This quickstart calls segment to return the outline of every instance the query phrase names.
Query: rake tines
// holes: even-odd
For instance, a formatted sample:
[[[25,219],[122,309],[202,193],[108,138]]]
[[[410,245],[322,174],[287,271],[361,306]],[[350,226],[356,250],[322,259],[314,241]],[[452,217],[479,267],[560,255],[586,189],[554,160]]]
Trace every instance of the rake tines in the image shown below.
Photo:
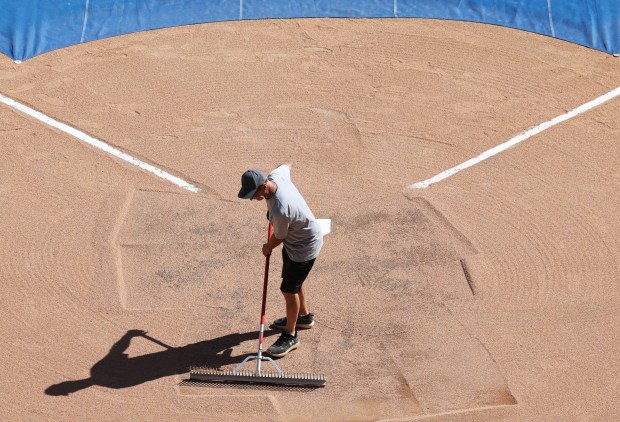
[[[323,387],[326,382],[325,377],[321,375],[311,374],[298,374],[300,373],[289,374],[282,372],[260,372],[238,371],[223,371],[216,369],[204,367],[192,367],[190,370],[190,380],[196,380],[213,382],[234,383],[238,382],[243,383],[270,384],[312,387]]]

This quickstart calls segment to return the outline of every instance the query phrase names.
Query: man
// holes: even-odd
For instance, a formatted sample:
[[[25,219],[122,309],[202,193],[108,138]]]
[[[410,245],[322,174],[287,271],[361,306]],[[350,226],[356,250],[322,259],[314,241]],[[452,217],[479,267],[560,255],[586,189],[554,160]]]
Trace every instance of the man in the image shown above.
[[[321,227],[302,196],[292,182],[290,176],[290,165],[283,164],[266,176],[261,170],[250,169],[241,176],[241,188],[238,194],[239,199],[266,200],[268,212],[267,216],[273,227],[273,234],[262,247],[263,254],[268,257],[274,248],[283,243],[282,254],[283,264],[281,289],[286,305],[286,317],[280,318],[274,321],[274,326],[283,330],[279,339],[265,351],[273,357],[282,357],[299,346],[300,342],[296,328],[311,328],[314,324],[314,319],[308,308],[304,283],[319,253],[323,243],[323,237]]]

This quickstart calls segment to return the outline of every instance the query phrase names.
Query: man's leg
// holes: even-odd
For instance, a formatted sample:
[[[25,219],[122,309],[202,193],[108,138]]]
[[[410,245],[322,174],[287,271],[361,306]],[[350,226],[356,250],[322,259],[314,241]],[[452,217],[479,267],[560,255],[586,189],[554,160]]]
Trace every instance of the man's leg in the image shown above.
[[[300,294],[294,293],[288,293],[282,292],[285,299],[286,305],[287,324],[285,330],[290,334],[294,335],[296,330],[295,327],[296,323],[300,310]]]
[[[285,299],[286,305],[286,323],[285,330],[292,335],[296,332],[296,325],[299,315],[308,315],[309,313],[305,291],[304,281],[312,268],[315,260],[298,263],[291,261],[283,247],[282,251],[283,261],[281,291]],[[304,328],[310,328],[313,324],[313,322]],[[280,324],[275,324],[279,327],[284,326]],[[287,293],[289,292],[298,292],[296,293]]]
[[[305,284],[302,284],[299,294],[299,304],[300,302],[299,311],[299,315],[305,315],[309,314],[308,306],[307,304],[305,290]]]
[[[298,312],[299,314],[299,295],[296,293],[287,293],[282,291],[286,303],[287,323],[284,331],[276,341],[266,351],[267,354],[275,357],[280,357],[284,356],[299,346],[300,341],[296,334],[296,328],[295,328]]]

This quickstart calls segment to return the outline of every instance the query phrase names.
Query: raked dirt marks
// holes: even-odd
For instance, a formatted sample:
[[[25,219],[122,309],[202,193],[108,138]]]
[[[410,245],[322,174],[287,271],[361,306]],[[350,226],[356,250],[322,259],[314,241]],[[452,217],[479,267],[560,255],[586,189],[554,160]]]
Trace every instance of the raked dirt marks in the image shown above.
[[[126,298],[127,309],[168,309],[173,302],[186,309],[203,306],[218,308],[242,308],[246,297],[246,288],[240,289],[240,284],[245,286],[249,277],[259,280],[260,255],[256,246],[263,239],[258,225],[252,223],[254,213],[240,213],[239,207],[207,194],[186,194],[151,191],[137,191],[132,196],[126,215],[121,216],[118,234],[114,242],[119,254],[122,279],[120,295]],[[248,273],[236,272],[239,262],[252,262],[256,264],[248,267]],[[251,291],[255,291],[259,283],[252,283]],[[224,239],[236,239],[231,242]]]
[[[473,296],[461,262],[477,252],[474,246],[427,201],[421,198],[409,201],[400,196],[390,196],[389,201],[371,202],[370,210],[350,210],[345,214],[335,214],[333,231],[327,238],[321,261],[307,284],[318,319],[316,329],[300,333],[304,346],[286,359],[284,368],[303,367],[314,372],[329,374],[329,388],[312,393],[322,404],[321,408],[300,410],[288,400],[278,401],[286,414],[296,419],[313,420],[327,410],[334,418],[365,417],[380,418],[514,404],[514,399],[493,359],[482,345],[468,334],[449,311],[449,302],[470,300]],[[138,192],[135,209],[128,214],[126,232],[121,232],[119,244],[125,257],[140,243],[150,251],[143,260],[124,262],[124,271],[131,273],[137,268],[148,276],[138,289],[131,287],[134,304],[158,296],[153,290],[155,285],[169,283],[157,268],[162,265],[175,268],[154,251],[162,248],[172,251],[171,262],[195,262],[204,253],[211,256],[196,280],[189,280],[195,274],[188,265],[170,280],[166,293],[160,295],[158,307],[165,307],[166,300],[179,291],[180,299],[199,296],[194,306],[204,307],[184,335],[184,342],[189,343],[205,336],[225,335],[231,329],[226,320],[238,325],[240,319],[251,320],[247,305],[235,304],[238,285],[233,280],[248,271],[249,267],[237,271],[216,265],[218,259],[235,263],[236,259],[221,257],[205,241],[203,235],[221,239],[230,224],[214,225],[209,231],[209,213],[199,211],[200,207],[189,195],[178,196],[157,192]],[[247,341],[231,349],[230,361],[221,360],[230,370],[241,356],[252,351],[252,341]],[[186,394],[221,395],[223,389],[210,390],[208,385],[196,392],[181,390]],[[443,336],[458,337],[460,348],[451,348],[442,342]],[[271,298],[270,314],[277,316],[281,306],[276,298]],[[163,238],[173,239],[180,244],[172,248],[162,243]],[[238,245],[238,253],[252,249],[252,244]],[[204,286],[199,295],[192,293],[192,285]],[[439,370],[441,382],[425,383],[428,377],[435,379]],[[191,255],[180,260],[174,249]],[[447,332],[432,332],[434,326],[442,326]],[[279,283],[276,266],[273,283]],[[424,351],[412,355],[411,348]],[[139,223],[131,215],[141,215]],[[205,364],[215,359],[207,355]],[[353,391],[346,385],[359,385]],[[224,242],[224,248],[233,246]]]
[[[518,189],[505,194],[493,189],[489,190],[476,187],[471,190],[480,201],[477,209],[485,215],[484,223],[479,224],[471,235],[480,250],[480,255],[471,257],[469,267],[479,292],[483,296],[505,297],[528,303],[548,302],[553,303],[563,296],[571,297],[579,292],[582,298],[595,297],[602,294],[617,276],[618,270],[608,265],[618,253],[614,251],[613,241],[602,231],[594,226],[590,218],[592,210],[578,205],[550,208],[541,197],[541,202],[535,203],[526,198],[526,194]],[[460,203],[461,211],[468,206]]]
[[[559,297],[571,297],[579,291],[588,298],[601,295],[618,273],[618,269],[608,263],[616,261],[617,250],[614,246],[614,230],[609,224],[609,218],[617,207],[617,199],[611,192],[609,160],[584,160],[583,155],[599,156],[614,155],[613,128],[597,124],[593,119],[597,114],[612,115],[615,105],[611,102],[601,108],[542,134],[494,159],[485,162],[480,168],[467,170],[454,177],[464,182],[462,193],[467,192],[470,197],[466,202],[454,203],[450,208],[462,209],[459,214],[468,215],[468,201],[475,198],[476,206],[486,217],[470,235],[478,245],[490,245],[481,249],[482,253],[492,255],[491,260],[497,268],[495,281],[481,286],[482,291],[492,287],[494,295],[511,295],[527,300],[553,302]],[[580,120],[590,127],[601,131],[600,135],[576,136],[572,133]],[[524,161],[523,154],[532,157]],[[453,200],[461,197],[460,191]],[[586,146],[583,139],[590,139]],[[448,187],[453,184],[445,181]],[[531,263],[524,267],[523,262]]]

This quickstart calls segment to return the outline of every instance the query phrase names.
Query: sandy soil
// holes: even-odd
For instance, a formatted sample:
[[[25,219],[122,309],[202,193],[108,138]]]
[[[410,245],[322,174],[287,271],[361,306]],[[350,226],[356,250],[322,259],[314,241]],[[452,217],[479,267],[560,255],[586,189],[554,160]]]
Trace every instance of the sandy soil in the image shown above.
[[[620,101],[616,99],[549,130],[477,166],[421,191],[406,187],[460,163],[520,133],[620,86],[619,59],[596,51],[533,34],[497,27],[446,21],[325,19],[218,23],[147,32],[66,48],[18,64],[0,56],[0,92],[203,187],[202,193],[189,193],[4,106],[0,106],[1,173],[0,234],[2,293],[0,409],[6,420],[259,420],[296,421],[431,420],[436,421],[617,420],[620,371],[620,223]],[[319,218],[331,218],[333,227],[307,286],[318,325],[301,333],[302,347],[278,362],[286,372],[324,373],[328,381],[324,389],[305,391],[195,385],[186,381],[191,364],[229,368],[256,351],[263,263],[259,248],[265,235],[264,205],[236,199],[240,174],[252,165],[268,170],[283,162],[292,162],[294,180]],[[284,308],[278,290],[279,256],[273,256],[267,318],[280,317]]]

